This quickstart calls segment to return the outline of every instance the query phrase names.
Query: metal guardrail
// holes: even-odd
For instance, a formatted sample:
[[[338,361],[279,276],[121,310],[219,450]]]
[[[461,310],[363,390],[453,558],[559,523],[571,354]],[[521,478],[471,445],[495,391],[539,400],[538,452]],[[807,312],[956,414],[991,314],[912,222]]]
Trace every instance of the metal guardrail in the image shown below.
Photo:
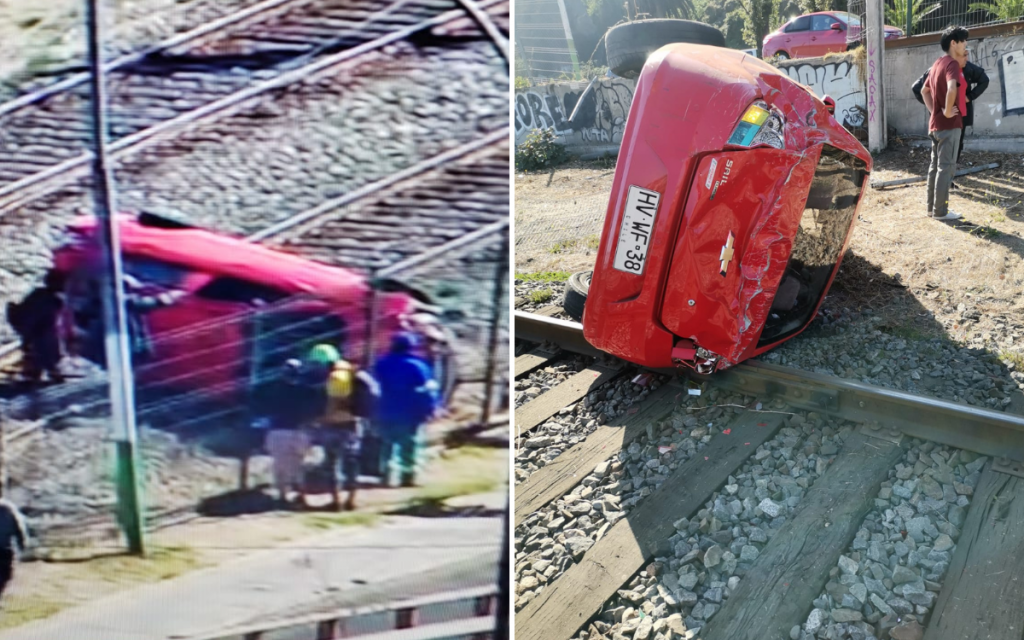
[[[193,640],[271,640],[270,635],[307,640],[332,640],[343,638],[359,637],[363,640],[439,640],[469,637],[480,640],[492,637],[497,623],[496,614],[498,591],[497,585],[472,589],[446,592],[379,605],[370,605],[341,609],[335,612],[316,614],[270,624],[261,624],[198,637]],[[472,600],[474,616],[437,623],[419,625],[419,610],[427,606],[458,603]],[[391,613],[391,630],[362,633],[352,633],[345,627],[356,618],[381,613]]]
[[[704,377],[686,371],[691,379],[717,385],[749,395],[782,398],[792,406],[878,427],[883,430],[895,429],[904,434],[992,456],[1024,462],[1024,416],[1016,415],[904,392],[835,377],[757,361],[747,361],[725,371]],[[514,329],[516,338],[537,342],[551,342],[566,350],[587,355],[603,354],[584,340],[581,324],[516,311]],[[673,375],[681,372],[674,369],[659,369],[658,372]]]

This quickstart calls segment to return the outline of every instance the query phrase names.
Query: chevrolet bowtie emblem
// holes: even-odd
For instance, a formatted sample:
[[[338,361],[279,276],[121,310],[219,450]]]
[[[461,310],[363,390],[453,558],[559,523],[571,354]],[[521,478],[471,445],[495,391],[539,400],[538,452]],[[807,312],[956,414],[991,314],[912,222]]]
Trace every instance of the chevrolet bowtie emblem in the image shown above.
[[[721,266],[720,273],[723,277],[726,276],[728,267],[734,255],[734,235],[730,232],[725,243],[722,248],[720,256]]]

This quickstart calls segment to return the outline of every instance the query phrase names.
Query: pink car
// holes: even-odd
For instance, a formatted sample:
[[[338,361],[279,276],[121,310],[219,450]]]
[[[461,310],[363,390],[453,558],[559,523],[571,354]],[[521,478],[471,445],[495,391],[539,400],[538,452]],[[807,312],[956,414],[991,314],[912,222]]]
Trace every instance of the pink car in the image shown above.
[[[850,13],[833,11],[805,14],[794,18],[781,26],[775,31],[766,35],[763,41],[762,58],[766,59],[776,56],[782,59],[815,57],[834,52],[844,52],[859,40],[862,26],[858,16]],[[903,31],[896,27],[885,26],[885,38],[889,39],[903,36]]]

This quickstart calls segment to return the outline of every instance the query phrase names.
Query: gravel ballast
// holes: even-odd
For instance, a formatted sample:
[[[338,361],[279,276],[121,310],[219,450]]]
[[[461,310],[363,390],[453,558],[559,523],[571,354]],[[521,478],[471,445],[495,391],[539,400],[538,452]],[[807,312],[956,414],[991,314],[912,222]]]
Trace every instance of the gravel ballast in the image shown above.
[[[795,640],[838,639],[875,640],[881,638],[920,639],[940,590],[982,469],[988,458],[976,454],[914,439],[910,449],[890,472],[875,499],[875,507],[865,518],[853,541],[832,571],[824,592],[813,603],[814,608],[803,625],[792,628],[791,637]]]

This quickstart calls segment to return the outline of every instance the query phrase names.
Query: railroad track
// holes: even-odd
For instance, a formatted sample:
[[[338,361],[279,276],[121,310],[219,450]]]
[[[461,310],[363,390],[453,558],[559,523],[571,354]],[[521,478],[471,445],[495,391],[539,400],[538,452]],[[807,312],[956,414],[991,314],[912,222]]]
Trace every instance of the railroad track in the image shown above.
[[[468,14],[496,37],[502,36],[487,11],[507,12],[508,0],[458,0],[269,0],[177,37],[138,54],[127,55],[108,64],[112,160],[118,160],[208,122],[236,113],[264,94],[301,81],[311,81],[369,53],[433,28],[464,29]],[[86,176],[90,163],[87,75],[79,74],[0,107],[0,214],[13,210]]]
[[[516,340],[548,345],[523,352],[516,360],[516,378],[540,385],[557,362],[576,362],[577,372],[516,408],[517,458],[544,464],[519,467],[516,494],[516,638],[554,640],[611,638],[796,639],[832,638],[1019,639],[1024,628],[1024,586],[1018,585],[1024,544],[1024,417],[751,361],[710,377],[679,378],[670,371],[646,372],[604,359],[584,341],[580,324],[516,312]],[[638,391],[645,384],[641,401],[614,411],[594,429],[581,429],[606,396]]]

